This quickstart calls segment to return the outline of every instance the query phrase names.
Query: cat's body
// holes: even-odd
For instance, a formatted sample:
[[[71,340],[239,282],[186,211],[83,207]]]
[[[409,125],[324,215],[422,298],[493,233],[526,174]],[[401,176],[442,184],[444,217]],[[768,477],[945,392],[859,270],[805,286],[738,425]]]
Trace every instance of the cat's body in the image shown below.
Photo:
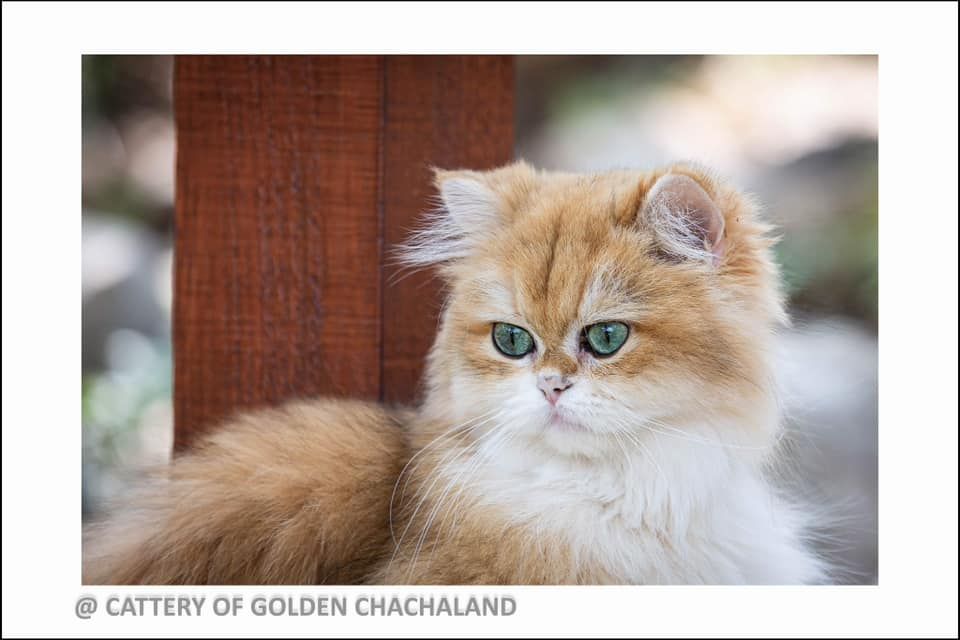
[[[137,503],[139,517],[116,516],[91,535],[84,579],[93,582],[190,583],[684,583],[810,583],[825,579],[824,567],[804,544],[804,533],[813,523],[768,482],[780,428],[768,357],[774,330],[785,320],[767,233],[744,198],[701,172],[680,166],[649,174],[620,172],[591,176],[543,174],[521,163],[491,172],[445,172],[437,174],[444,210],[406,249],[413,265],[440,264],[450,289],[438,336],[429,358],[424,402],[416,410],[393,412],[357,403],[310,403],[244,418],[219,430],[208,445],[172,464],[173,482],[156,485]]]

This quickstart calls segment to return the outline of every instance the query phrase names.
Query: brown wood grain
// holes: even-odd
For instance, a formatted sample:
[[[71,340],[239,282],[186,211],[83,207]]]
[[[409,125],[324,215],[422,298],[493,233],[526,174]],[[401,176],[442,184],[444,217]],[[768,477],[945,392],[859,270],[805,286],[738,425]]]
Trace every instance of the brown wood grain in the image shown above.
[[[511,57],[485,56],[395,56],[386,59],[386,132],[384,140],[384,234],[388,248],[402,242],[434,195],[431,167],[485,169],[506,163],[512,158],[514,138],[513,62]],[[396,270],[387,266],[384,271],[383,316],[383,399],[388,402],[406,402],[417,396],[425,356],[435,336],[440,303],[439,287],[431,271],[422,271],[398,279]]]
[[[177,151],[174,332],[176,449],[183,449],[195,435],[239,409],[314,395],[334,395],[411,402],[424,356],[435,331],[439,284],[423,273],[388,288],[391,271],[383,266],[388,246],[400,240],[427,203],[430,187],[429,165],[481,168],[509,161],[513,143],[512,60],[494,57],[272,56],[178,56],[174,78]]]
[[[195,429],[213,423],[239,408],[321,393],[379,397],[380,327],[378,177],[377,163],[382,111],[382,59],[358,57],[179,57],[176,70],[176,110],[178,145],[176,236],[175,375],[176,446],[183,446]]]

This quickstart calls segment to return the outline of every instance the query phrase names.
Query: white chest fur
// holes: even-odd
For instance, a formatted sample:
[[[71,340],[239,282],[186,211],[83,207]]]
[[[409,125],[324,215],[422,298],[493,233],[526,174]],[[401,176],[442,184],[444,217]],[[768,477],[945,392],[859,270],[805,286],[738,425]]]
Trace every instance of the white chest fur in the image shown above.
[[[564,458],[535,447],[513,447],[473,470],[469,488],[482,503],[495,505],[515,523],[562,539],[573,552],[571,573],[592,567],[624,584],[799,584],[823,580],[821,564],[801,544],[802,517],[768,487],[759,471],[714,446],[687,442],[654,442],[647,451],[626,451],[602,460]]]

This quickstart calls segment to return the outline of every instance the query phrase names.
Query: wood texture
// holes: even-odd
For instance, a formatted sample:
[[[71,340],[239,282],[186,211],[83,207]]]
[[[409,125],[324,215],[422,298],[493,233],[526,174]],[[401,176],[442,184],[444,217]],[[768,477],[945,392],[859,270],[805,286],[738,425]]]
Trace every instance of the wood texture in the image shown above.
[[[388,246],[400,240],[429,201],[431,165],[483,168],[509,161],[513,143],[512,60],[492,57],[238,56],[178,56],[174,79],[178,138],[174,323],[176,448],[183,449],[196,434],[239,409],[296,397],[333,395],[406,402],[413,400],[424,356],[435,331],[439,284],[424,273],[390,287],[391,270],[384,267]]]
[[[421,213],[430,206],[434,194],[431,167],[485,169],[506,163],[512,158],[514,138],[513,62],[511,58],[483,56],[399,56],[386,59],[386,132],[384,140],[385,241],[389,247],[403,241]],[[407,402],[417,396],[425,356],[434,338],[441,300],[438,284],[429,270],[398,279],[394,270],[387,267],[384,271],[383,322],[382,398],[388,402]]]

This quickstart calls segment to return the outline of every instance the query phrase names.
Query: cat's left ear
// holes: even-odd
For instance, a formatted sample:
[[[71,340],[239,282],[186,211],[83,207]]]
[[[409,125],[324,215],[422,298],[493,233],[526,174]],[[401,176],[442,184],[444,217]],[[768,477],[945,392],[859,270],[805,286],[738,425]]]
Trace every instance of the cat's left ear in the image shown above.
[[[704,188],[694,179],[684,174],[667,173],[659,178],[648,191],[644,199],[642,214],[645,221],[654,231],[663,250],[673,257],[684,260],[702,261],[717,265],[722,259],[727,247],[724,218],[721,210]]]

